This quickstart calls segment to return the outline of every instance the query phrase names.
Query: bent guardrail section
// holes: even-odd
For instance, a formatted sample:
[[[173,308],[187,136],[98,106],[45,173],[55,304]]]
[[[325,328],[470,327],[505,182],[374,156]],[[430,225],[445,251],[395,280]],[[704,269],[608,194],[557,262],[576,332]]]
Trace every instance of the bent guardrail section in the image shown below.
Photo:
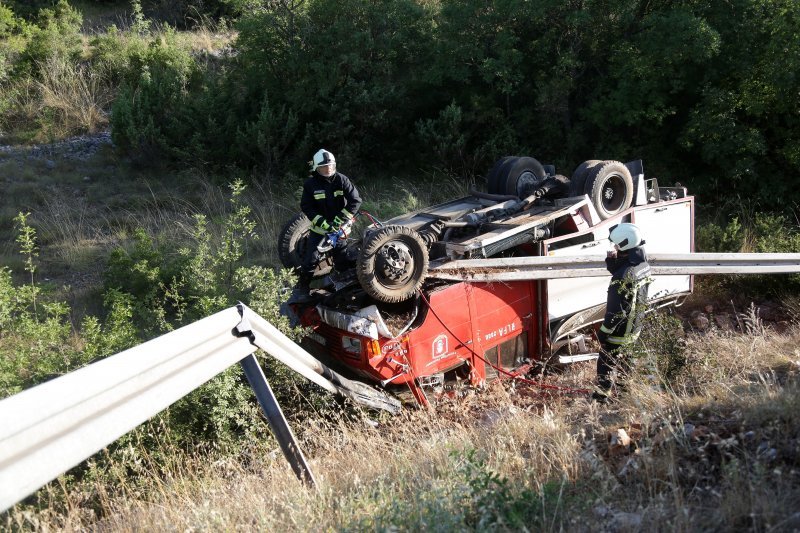
[[[76,465],[229,367],[255,351],[247,339],[234,337],[230,331],[241,321],[236,308],[230,308],[175,331],[0,401],[0,509],[4,510],[70,468]]]
[[[244,305],[240,304],[172,332],[0,401],[0,511],[5,510],[43,485],[81,462],[234,364],[240,362],[283,452],[299,479],[311,486],[315,485],[313,476],[253,353],[259,348],[330,392],[342,394],[367,405],[395,412],[401,407],[398,401],[364,384],[346,380],[315,359],[269,323]]]

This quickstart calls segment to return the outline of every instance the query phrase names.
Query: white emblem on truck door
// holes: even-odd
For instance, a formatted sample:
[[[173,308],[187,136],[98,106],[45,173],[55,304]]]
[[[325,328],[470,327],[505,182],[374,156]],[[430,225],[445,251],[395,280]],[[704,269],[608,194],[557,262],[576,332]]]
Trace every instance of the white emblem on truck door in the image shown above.
[[[444,357],[448,352],[448,339],[445,334],[441,334],[435,338],[432,344],[432,356],[434,359]]]

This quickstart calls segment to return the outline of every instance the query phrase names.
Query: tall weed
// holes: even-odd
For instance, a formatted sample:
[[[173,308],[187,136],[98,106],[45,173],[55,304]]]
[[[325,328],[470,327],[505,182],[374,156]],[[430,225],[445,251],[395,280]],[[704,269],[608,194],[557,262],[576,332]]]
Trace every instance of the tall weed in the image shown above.
[[[111,90],[99,76],[97,72],[85,65],[77,65],[57,56],[52,56],[39,66],[41,80],[37,84],[41,97],[41,103],[44,115],[52,117],[53,136],[59,138],[80,133],[94,133],[104,128],[108,123],[106,110],[112,100]]]
[[[70,310],[66,303],[52,300],[49,294],[39,283],[36,276],[38,251],[36,231],[29,223],[27,214],[20,213],[16,219],[18,233],[17,242],[24,261],[24,268],[28,275],[28,281],[22,285],[16,285],[8,268],[0,268],[0,397],[4,397],[82,366],[94,358],[109,355],[137,343],[137,336],[127,318],[131,312],[131,300],[116,294],[109,294],[106,301],[110,315],[104,323],[94,317],[85,317],[83,327],[87,334],[81,339],[76,335],[70,318]]]

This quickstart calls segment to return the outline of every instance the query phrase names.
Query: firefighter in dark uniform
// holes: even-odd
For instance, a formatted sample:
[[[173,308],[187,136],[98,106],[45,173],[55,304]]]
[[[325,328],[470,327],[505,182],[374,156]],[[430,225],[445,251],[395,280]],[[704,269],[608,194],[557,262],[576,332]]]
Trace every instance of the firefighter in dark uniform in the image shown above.
[[[323,148],[315,153],[311,162],[311,175],[304,183],[300,206],[302,211],[312,223],[298,281],[298,288],[307,292],[313,273],[322,257],[317,247],[328,234],[342,230],[347,231],[362,202],[358,190],[348,177],[336,171],[336,161],[334,155]],[[334,269],[341,271],[353,265],[348,263],[345,251],[346,244],[343,239],[338,241],[331,253],[334,263]]]
[[[610,230],[609,239],[614,245],[615,251],[609,251],[606,260],[607,267],[612,276],[608,291],[606,313],[598,332],[601,349],[597,364],[597,386],[592,398],[599,401],[606,401],[614,386],[623,386],[631,367],[631,363],[623,354],[624,349],[637,341],[641,330],[643,317],[646,310],[651,269],[648,263],[645,251],[642,247],[645,243],[638,227],[629,223],[621,223]],[[612,375],[615,370],[617,374],[616,384]]]

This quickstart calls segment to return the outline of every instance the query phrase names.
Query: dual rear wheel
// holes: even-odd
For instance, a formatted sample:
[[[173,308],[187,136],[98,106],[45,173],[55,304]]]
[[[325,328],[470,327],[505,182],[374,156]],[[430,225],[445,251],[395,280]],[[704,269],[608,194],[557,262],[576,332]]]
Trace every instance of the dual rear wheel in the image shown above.
[[[607,219],[626,210],[632,205],[634,192],[633,180],[629,170],[623,163],[616,161],[588,160],[578,166],[573,174],[571,182],[571,195],[576,196],[584,194],[588,195],[601,219]]]
[[[569,196],[588,195],[601,219],[607,219],[629,208],[633,200],[633,180],[630,172],[624,164],[617,161],[587,160],[576,168],[569,182]],[[528,191],[535,189],[547,179],[546,172],[540,162],[531,157],[519,157],[507,156],[497,161],[490,170],[487,176],[487,191],[492,194],[522,196]]]

